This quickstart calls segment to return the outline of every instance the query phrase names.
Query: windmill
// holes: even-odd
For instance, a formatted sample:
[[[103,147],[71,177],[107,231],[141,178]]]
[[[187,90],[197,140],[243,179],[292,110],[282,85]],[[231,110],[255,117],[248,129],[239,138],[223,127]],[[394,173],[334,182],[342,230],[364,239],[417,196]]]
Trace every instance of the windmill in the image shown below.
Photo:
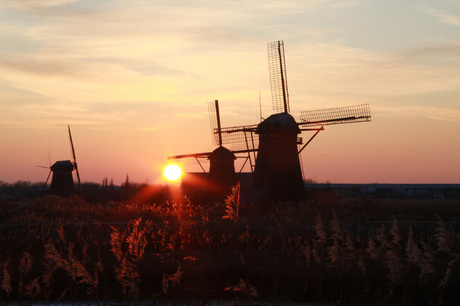
[[[258,124],[242,126],[221,127],[217,100],[214,105],[218,125],[213,127],[214,141],[221,148],[223,144],[243,144],[244,148],[229,150],[225,149],[234,154],[245,154],[253,175],[253,185],[254,189],[268,190],[274,195],[280,198],[297,197],[303,195],[304,191],[303,182],[303,175],[300,154],[304,149],[326,125],[362,122],[371,121],[370,109],[368,104],[300,112],[300,120],[296,121],[290,113],[289,97],[284,48],[284,41],[276,41],[267,44],[270,82],[273,107],[275,113]],[[199,162],[199,157],[208,157],[212,153],[198,153],[185,155],[172,156],[167,159],[194,157]],[[305,144],[298,135],[305,131],[311,131],[315,132]]]
[[[208,192],[219,196],[228,193],[231,189],[240,179],[237,179],[234,162],[238,158],[237,154],[246,152],[249,150],[230,150],[221,144],[235,141],[232,136],[240,137],[241,135],[234,133],[241,130],[245,131],[249,129],[255,129],[255,125],[251,126],[233,127],[234,131],[231,131],[227,128],[222,128],[220,118],[219,105],[218,100],[209,103],[210,118],[213,136],[214,144],[218,146],[214,151],[208,152],[169,156],[167,160],[190,158],[194,158],[203,171],[203,175],[194,173],[187,182],[188,185],[194,185],[199,189],[207,189]],[[202,159],[209,160],[210,165],[207,173],[202,164]],[[244,164],[239,172],[241,173]]]
[[[68,126],[68,130],[73,160],[73,163],[69,160],[56,161],[54,164],[49,167],[50,170],[44,185],[42,189],[41,194],[43,194],[51,174],[53,174],[49,190],[49,193],[62,196],[69,196],[75,192],[73,178],[71,173],[75,170],[77,175],[78,185],[79,190],[81,190],[81,183],[77,164],[75,151],[74,147],[71,133],[70,126]]]

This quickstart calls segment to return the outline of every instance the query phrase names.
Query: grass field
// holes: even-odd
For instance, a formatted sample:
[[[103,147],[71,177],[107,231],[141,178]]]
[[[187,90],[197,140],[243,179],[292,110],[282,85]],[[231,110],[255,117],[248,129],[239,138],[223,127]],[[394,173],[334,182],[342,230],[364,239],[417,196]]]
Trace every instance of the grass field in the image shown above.
[[[352,304],[459,304],[460,297],[460,238],[459,233],[460,201],[432,200],[349,200],[258,203],[242,203],[236,191],[223,202],[193,203],[188,200],[153,204],[115,203],[111,205],[90,204],[77,197],[67,199],[51,196],[35,199],[0,201],[0,301],[149,301],[160,303],[174,301],[186,304],[233,300],[248,303],[287,303],[296,302]]]

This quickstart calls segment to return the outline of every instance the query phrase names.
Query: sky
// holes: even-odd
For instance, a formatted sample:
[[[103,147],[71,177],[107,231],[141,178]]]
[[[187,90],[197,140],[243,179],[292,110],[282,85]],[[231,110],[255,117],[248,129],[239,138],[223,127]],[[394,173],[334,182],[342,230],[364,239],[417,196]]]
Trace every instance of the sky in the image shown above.
[[[267,42],[284,40],[291,114],[297,119],[301,111],[369,103],[372,122],[326,126],[301,154],[305,178],[320,182],[345,183],[460,183],[460,2],[453,0],[424,1],[376,0],[311,0],[255,1],[167,0],[163,1],[71,0],[0,0],[0,182],[45,181],[49,171],[36,166],[48,166],[58,160],[72,160],[67,128],[70,124],[81,181],[101,183],[105,177],[120,185],[128,175],[130,182],[159,183],[168,156],[211,151],[215,148],[211,140],[208,101],[219,100],[222,126],[255,124],[273,113],[267,59]],[[188,172],[201,169],[192,160],[183,165]],[[313,133],[304,131],[302,138],[309,139]]]

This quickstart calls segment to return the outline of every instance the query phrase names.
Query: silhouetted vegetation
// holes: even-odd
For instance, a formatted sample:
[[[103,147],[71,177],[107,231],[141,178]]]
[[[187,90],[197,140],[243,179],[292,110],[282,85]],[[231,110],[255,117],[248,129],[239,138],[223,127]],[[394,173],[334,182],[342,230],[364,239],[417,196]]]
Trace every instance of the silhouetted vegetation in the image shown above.
[[[199,203],[185,199],[154,204],[128,202],[90,203],[76,196],[68,198],[48,196],[42,198],[0,201],[0,299],[6,301],[28,300],[63,301],[95,300],[102,301],[179,301],[183,302],[237,299],[252,303],[262,302],[281,303],[296,302],[386,304],[457,304],[460,298],[457,289],[460,285],[460,238],[458,226],[460,215],[459,201],[369,200],[352,200],[246,203],[240,201],[239,188],[234,188],[232,194],[223,202]]]
[[[33,183],[25,181],[20,181],[13,183],[7,183],[0,180],[0,195],[4,195],[4,197],[13,198],[17,198],[32,197],[39,194],[43,187],[44,183]]]

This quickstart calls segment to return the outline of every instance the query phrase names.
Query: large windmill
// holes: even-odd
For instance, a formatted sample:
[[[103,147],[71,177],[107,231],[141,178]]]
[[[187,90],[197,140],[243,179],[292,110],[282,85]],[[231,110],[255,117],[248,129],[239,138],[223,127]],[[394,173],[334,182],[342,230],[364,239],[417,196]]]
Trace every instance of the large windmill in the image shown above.
[[[242,126],[221,127],[220,122],[219,110],[217,100],[211,110],[216,112],[217,127],[215,123],[213,130],[215,144],[219,145],[217,150],[227,152],[228,164],[231,158],[232,166],[236,155],[244,155],[250,166],[253,177],[253,185],[254,189],[268,190],[275,196],[282,198],[302,196],[304,189],[300,153],[326,125],[362,122],[371,121],[371,116],[368,104],[301,112],[300,120],[296,121],[290,113],[289,97],[286,68],[284,46],[283,41],[276,41],[268,44],[268,61],[273,108],[276,112],[258,124]],[[172,156],[168,159],[194,157],[199,163],[199,158],[208,158],[212,157],[212,152]],[[297,136],[303,131],[313,131],[314,133],[307,142],[303,143],[303,139]],[[243,145],[243,148],[237,148],[232,150],[222,147],[223,144]],[[213,161],[211,160],[210,174],[211,173]]]
[[[52,178],[50,186],[48,193],[61,196],[69,196],[75,192],[74,182],[73,180],[72,173],[75,169],[77,175],[78,185],[79,190],[81,190],[81,183],[76,158],[74,146],[71,133],[70,126],[68,126],[68,130],[73,162],[69,160],[56,161],[54,164],[49,167],[50,171],[41,192],[43,194],[49,179],[52,173]]]

